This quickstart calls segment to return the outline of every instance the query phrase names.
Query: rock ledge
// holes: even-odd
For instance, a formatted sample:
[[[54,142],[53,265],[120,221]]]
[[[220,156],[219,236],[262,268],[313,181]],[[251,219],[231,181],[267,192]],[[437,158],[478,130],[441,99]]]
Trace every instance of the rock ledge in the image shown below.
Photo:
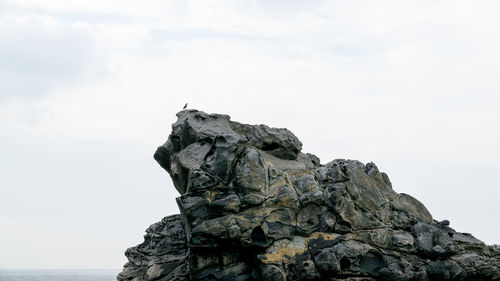
[[[364,164],[358,161],[338,159],[322,165],[317,156],[301,153],[302,144],[295,135],[286,129],[271,128],[265,125],[248,125],[231,121],[228,115],[210,114],[195,110],[183,110],[177,114],[178,118],[166,143],[159,147],[153,157],[170,175],[180,195],[177,200],[181,215],[168,216],[148,228],[142,244],[128,249],[125,253],[129,261],[118,276],[119,281],[212,280],[333,280],[500,280],[500,245],[489,246],[467,233],[460,233],[450,228],[448,221],[436,222],[424,205],[410,195],[394,191],[387,175],[379,171],[374,163]]]

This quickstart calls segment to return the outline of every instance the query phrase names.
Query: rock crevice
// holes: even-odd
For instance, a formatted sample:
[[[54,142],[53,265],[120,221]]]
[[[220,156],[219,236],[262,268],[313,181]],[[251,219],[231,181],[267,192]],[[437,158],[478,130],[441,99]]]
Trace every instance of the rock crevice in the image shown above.
[[[154,158],[169,173],[180,196],[176,199],[181,214],[169,216],[148,228],[143,243],[126,251],[128,262],[118,277],[119,281],[168,280],[431,280],[500,280],[500,245],[489,246],[467,233],[460,233],[450,228],[448,221],[436,222],[422,203],[408,194],[395,192],[387,175],[379,171],[374,163],[364,164],[358,161],[338,159],[322,165],[316,155],[301,153],[302,144],[295,135],[286,129],[271,128],[265,125],[248,125],[231,121],[228,115],[210,114],[195,110],[184,110],[177,114],[178,118],[166,143],[157,149]]]

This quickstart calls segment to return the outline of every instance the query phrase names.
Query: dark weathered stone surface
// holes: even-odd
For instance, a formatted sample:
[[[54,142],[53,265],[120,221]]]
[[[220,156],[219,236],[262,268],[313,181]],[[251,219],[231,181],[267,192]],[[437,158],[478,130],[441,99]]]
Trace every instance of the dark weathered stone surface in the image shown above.
[[[208,114],[194,110],[185,110],[178,113],[178,121],[172,125],[172,132],[167,142],[158,149],[154,156],[161,166],[169,172],[176,188],[181,194],[177,201],[181,214],[167,217],[147,229],[144,243],[128,249],[125,254],[129,260],[118,280],[315,280],[500,280],[500,245],[488,246],[468,233],[460,233],[450,228],[448,221],[436,222],[423,204],[409,195],[395,192],[386,174],[380,172],[374,163],[364,164],[358,161],[338,159],[321,166],[315,155],[301,153],[301,143],[289,130],[272,128],[262,125],[251,126],[234,122],[226,115]]]
[[[118,276],[118,280],[132,280],[136,281],[143,280],[187,280],[188,269],[186,259],[188,249],[187,246],[186,235],[181,222],[179,215],[173,215],[164,218],[159,222],[152,225],[146,230],[145,241],[136,247],[132,247],[126,250],[125,254],[129,261],[124,267],[124,269]]]

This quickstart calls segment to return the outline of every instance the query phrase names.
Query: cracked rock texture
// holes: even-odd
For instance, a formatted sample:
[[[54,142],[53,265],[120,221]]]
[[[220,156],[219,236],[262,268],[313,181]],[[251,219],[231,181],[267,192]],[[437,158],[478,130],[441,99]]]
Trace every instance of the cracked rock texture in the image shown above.
[[[271,128],[265,125],[247,125],[231,121],[228,115],[210,114],[195,110],[184,110],[177,114],[178,118],[166,143],[159,147],[154,156],[157,161],[170,175],[180,195],[177,200],[181,215],[168,216],[146,229],[145,242],[124,252],[129,261],[118,276],[119,281],[168,280],[273,280],[490,280],[500,280],[500,245],[488,246],[468,233],[460,233],[450,228],[448,221],[436,222],[424,205],[410,195],[394,191],[387,175],[379,171],[375,164],[339,159],[323,164],[314,155],[301,153],[302,144],[295,135],[286,129]]]

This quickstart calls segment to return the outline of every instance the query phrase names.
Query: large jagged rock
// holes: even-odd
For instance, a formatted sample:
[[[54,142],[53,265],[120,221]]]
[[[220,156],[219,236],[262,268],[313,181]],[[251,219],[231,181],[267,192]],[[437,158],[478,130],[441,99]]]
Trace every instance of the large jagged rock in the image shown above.
[[[158,162],[171,176],[175,186],[182,196],[176,198],[181,214],[167,217],[148,228],[144,243],[128,249],[125,254],[129,260],[117,280],[232,280],[434,280],[500,280],[500,245],[488,246],[468,233],[459,233],[449,227],[448,221],[436,222],[422,203],[409,195],[395,192],[387,175],[380,172],[374,163],[364,164],[358,161],[338,159],[321,166],[317,156],[301,153],[301,142],[289,130],[272,128],[264,125],[246,125],[231,121],[228,115],[210,114],[194,110],[184,110],[177,114],[178,118],[166,143],[158,148],[154,156]]]

